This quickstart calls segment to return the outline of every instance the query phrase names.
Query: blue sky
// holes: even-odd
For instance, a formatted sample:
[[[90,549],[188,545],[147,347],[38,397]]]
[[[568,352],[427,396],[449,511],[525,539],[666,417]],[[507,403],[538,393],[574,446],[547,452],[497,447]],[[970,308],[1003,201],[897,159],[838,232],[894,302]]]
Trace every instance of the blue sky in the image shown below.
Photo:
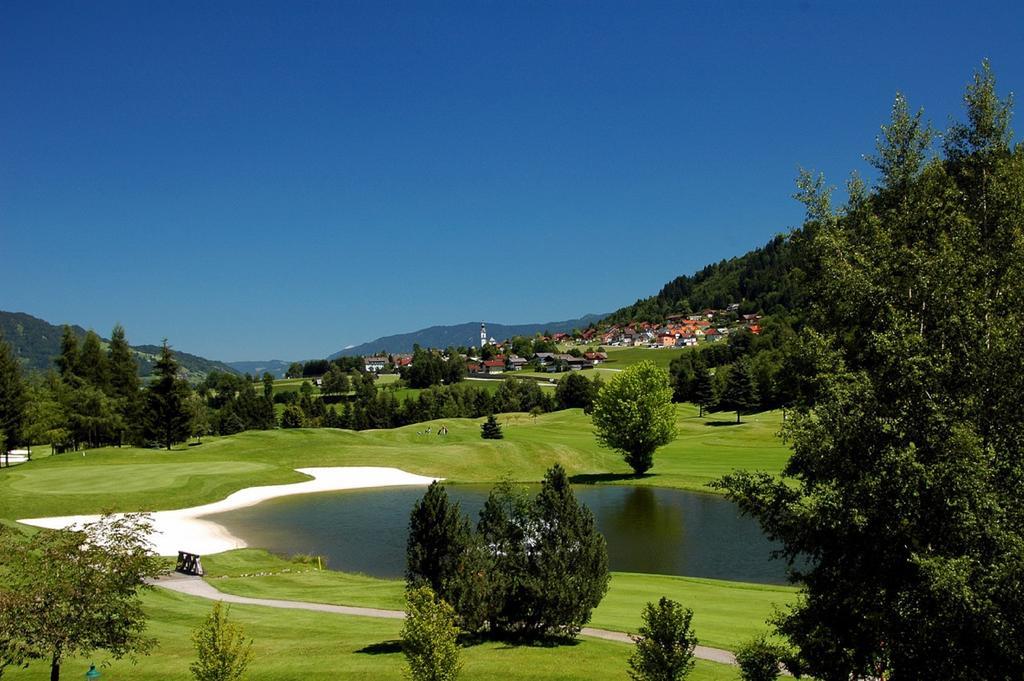
[[[0,242],[4,270],[0,307],[108,332],[119,321],[133,343],[169,342],[182,350],[224,360],[314,358],[382,335],[471,320],[512,323],[553,321],[613,309],[655,292],[669,279],[750,249],[800,223],[801,207],[790,198],[798,166],[821,170],[838,186],[853,169],[871,176],[864,161],[899,89],[940,128],[961,114],[962,90],[983,57],[991,58],[1003,93],[1024,87],[1024,3],[939,7],[926,3],[356,2],[121,3],[6,1],[0,5]]]

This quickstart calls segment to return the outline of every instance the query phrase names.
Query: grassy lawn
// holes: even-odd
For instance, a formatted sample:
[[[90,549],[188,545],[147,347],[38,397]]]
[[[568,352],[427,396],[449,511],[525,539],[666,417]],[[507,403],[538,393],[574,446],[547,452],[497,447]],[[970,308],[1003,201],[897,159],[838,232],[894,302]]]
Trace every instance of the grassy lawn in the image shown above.
[[[608,360],[600,366],[609,369],[621,369],[644,360],[652,361],[658,366],[667,370],[673,359],[689,351],[689,348],[660,348],[656,349],[628,347],[604,347],[608,355]]]
[[[46,457],[0,472],[0,523],[19,518],[119,510],[156,510],[187,507],[218,500],[243,487],[302,481],[297,467],[361,465],[394,466],[412,472],[446,477],[454,482],[538,481],[553,462],[560,462],[578,482],[634,484],[696,489],[736,467],[780,471],[789,453],[775,436],[781,424],[779,412],[768,412],[747,417],[742,425],[731,425],[732,415],[698,418],[694,407],[678,406],[679,438],[656,453],[653,474],[636,480],[616,454],[596,446],[589,417],[575,409],[534,417],[524,414],[500,415],[506,439],[486,442],[479,437],[480,419],[446,419],[431,424],[449,426],[447,438],[416,436],[428,423],[391,430],[355,432],[329,429],[257,431],[204,440],[203,445],[164,450],[113,448]],[[232,614],[256,641],[251,680],[399,678],[402,657],[395,645],[400,622],[233,605]],[[763,622],[774,606],[793,598],[789,588],[616,572],[606,601],[594,612],[593,626],[622,631],[635,630],[643,604],[665,595],[694,608],[697,634],[705,645],[729,648],[765,629]],[[401,609],[402,582],[327,571],[321,572],[252,549],[203,557],[213,584],[224,591],[245,595]],[[585,639],[576,645],[550,648],[486,643],[466,648],[464,679],[624,679],[629,645]],[[161,591],[145,595],[159,649],[135,667],[121,661],[104,670],[106,679],[186,680],[193,654],[189,633],[209,611],[209,602]],[[701,662],[690,679],[738,679],[736,668]],[[5,679],[25,680],[45,677],[46,669],[39,664],[26,671],[7,671]],[[88,659],[65,664],[65,678],[80,677],[88,667]]]
[[[703,645],[734,650],[742,643],[767,629],[765,622],[775,607],[782,607],[794,599],[795,591],[792,587],[749,584],[716,580],[614,572],[610,587],[601,605],[594,611],[591,626],[618,631],[635,632],[640,624],[640,612],[646,602],[655,602],[663,595],[694,609],[694,626]],[[257,549],[242,549],[204,558],[207,580],[218,589],[227,593],[251,597],[314,601],[334,604],[391,609],[403,609],[404,582],[326,570],[318,571],[314,566],[297,564]]]
[[[230,619],[244,626],[247,635],[254,639],[254,660],[246,677],[251,681],[366,679],[400,679],[404,659],[397,645],[402,622],[252,606],[231,605]],[[513,646],[492,642],[463,648],[464,669],[460,680],[514,679],[520,680],[624,679],[631,646],[584,638],[574,646]],[[149,634],[156,637],[158,646],[152,655],[140,658],[135,666],[124,660],[102,669],[103,678],[142,681],[185,681],[192,678],[188,666],[196,658],[190,638],[191,631],[210,612],[211,602],[157,589],[143,598],[150,618]],[[736,668],[700,661],[690,679],[698,681],[731,681],[739,678]],[[105,659],[99,654],[86,659],[67,660],[62,668],[62,679],[82,678],[91,660],[99,664]],[[4,680],[25,681],[48,677],[48,665],[37,663],[26,670],[5,670]]]
[[[708,482],[738,467],[779,472],[788,457],[788,449],[774,436],[781,424],[779,411],[747,416],[742,425],[731,425],[731,414],[697,419],[695,407],[678,406],[679,437],[657,452],[651,474],[636,480],[619,456],[596,445],[589,417],[574,409],[533,417],[526,414],[504,414],[499,417],[506,438],[490,442],[480,438],[480,419],[449,419],[390,430],[356,432],[331,429],[252,431],[232,436],[205,439],[201,446],[179,447],[171,451],[129,448],[110,448],[48,457],[0,471],[0,518],[10,519],[119,510],[162,510],[187,507],[222,499],[232,492],[248,486],[297,482],[305,478],[293,468],[320,466],[394,466],[414,473],[448,478],[454,482],[539,481],[548,467],[559,461],[578,482],[608,482],[705,490]],[[430,424],[436,430],[442,424],[449,426],[448,436],[425,438],[415,434]]]

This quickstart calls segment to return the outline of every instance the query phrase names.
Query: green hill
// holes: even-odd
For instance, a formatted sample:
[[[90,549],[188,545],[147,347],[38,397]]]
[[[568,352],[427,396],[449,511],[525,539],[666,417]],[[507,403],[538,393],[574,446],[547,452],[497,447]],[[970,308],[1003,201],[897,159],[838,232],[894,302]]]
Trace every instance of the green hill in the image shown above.
[[[11,346],[25,369],[31,371],[45,371],[54,367],[54,360],[60,353],[60,344],[63,328],[25,313],[0,311],[0,331]],[[235,374],[239,373],[227,364],[176,350],[175,357],[189,378],[200,380],[214,370]],[[161,347],[152,345],[131,346],[139,365],[139,376],[149,376]],[[71,329],[80,340],[85,336],[87,330],[74,324]]]
[[[639,300],[610,314],[605,321],[611,323],[626,323],[632,321],[661,321],[668,315],[692,312],[707,308],[721,309],[732,303],[740,303],[740,313],[759,312],[770,314],[797,310],[803,297],[803,275],[799,268],[800,263],[799,248],[802,232],[798,230],[791,234],[777,236],[761,247],[740,256],[709,265],[692,275],[680,276],[664,285],[657,295]]]

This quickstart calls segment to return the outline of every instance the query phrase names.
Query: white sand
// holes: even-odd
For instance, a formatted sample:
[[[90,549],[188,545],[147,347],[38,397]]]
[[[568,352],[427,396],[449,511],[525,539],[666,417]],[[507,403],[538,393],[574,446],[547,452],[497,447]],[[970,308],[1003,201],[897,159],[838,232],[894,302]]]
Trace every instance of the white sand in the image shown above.
[[[273,498],[290,495],[362,488],[400,486],[426,486],[436,479],[417,475],[394,468],[374,467],[323,467],[295,469],[301,473],[311,476],[313,480],[291,484],[246,488],[233,493],[221,501],[191,508],[151,513],[155,530],[150,539],[155,551],[160,555],[176,555],[179,550],[203,555],[247,546],[245,542],[234,536],[223,527],[202,517],[254,505]],[[60,529],[97,521],[100,515],[80,515],[75,516],[23,519],[17,522],[45,528]]]

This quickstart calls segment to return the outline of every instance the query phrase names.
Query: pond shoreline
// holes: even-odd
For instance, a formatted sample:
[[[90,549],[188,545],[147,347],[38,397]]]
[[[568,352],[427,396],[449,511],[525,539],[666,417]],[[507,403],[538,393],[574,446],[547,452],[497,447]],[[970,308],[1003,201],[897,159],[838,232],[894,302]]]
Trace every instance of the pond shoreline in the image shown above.
[[[207,516],[253,506],[267,500],[289,496],[356,489],[408,486],[428,486],[432,481],[444,479],[417,475],[396,468],[376,467],[316,467],[294,469],[312,479],[302,482],[289,484],[251,487],[239,490],[220,501],[188,508],[150,513],[155,531],[150,539],[154,551],[160,555],[174,556],[179,551],[201,554],[217,553],[247,546],[245,541],[235,536],[220,524],[202,518]],[[60,529],[71,528],[98,520],[101,516],[95,514],[21,519],[16,522],[48,529]]]

